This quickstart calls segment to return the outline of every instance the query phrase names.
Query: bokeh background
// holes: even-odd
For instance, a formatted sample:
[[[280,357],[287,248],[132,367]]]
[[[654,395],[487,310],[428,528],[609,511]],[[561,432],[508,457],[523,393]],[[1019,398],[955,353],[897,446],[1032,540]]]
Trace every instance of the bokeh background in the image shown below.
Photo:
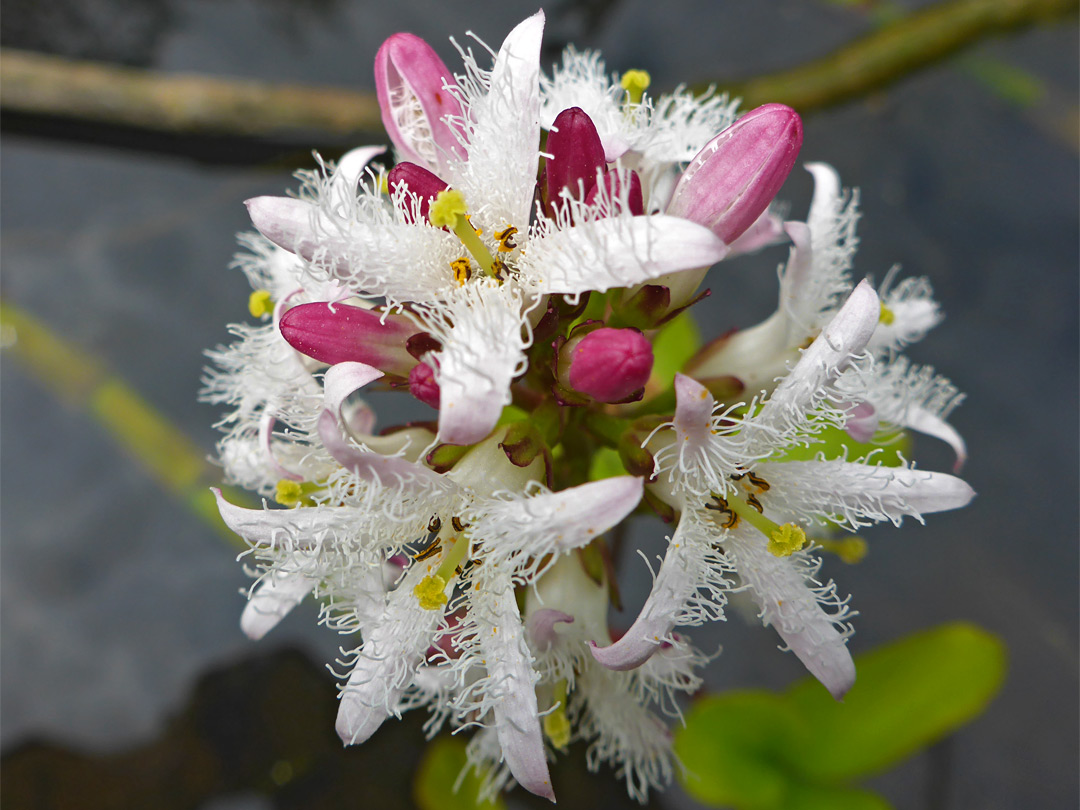
[[[952,418],[972,451],[965,475],[980,495],[968,510],[869,533],[872,553],[860,566],[826,565],[858,610],[856,652],[948,620],[968,619],[1002,636],[1011,655],[1008,682],[988,713],[950,740],[870,783],[899,808],[1073,808],[1077,806],[1078,708],[1077,603],[1077,37],[1074,18],[987,42],[875,94],[807,117],[803,158],[833,163],[846,184],[861,187],[864,216],[855,272],[880,278],[895,263],[930,278],[949,318],[909,354],[948,375],[969,397]],[[305,605],[257,646],[237,628],[245,578],[230,546],[117,445],[83,402],[65,402],[11,354],[18,332],[6,323],[2,331],[2,510],[0,738],[6,771],[34,774],[33,807],[61,807],[83,785],[78,807],[264,808],[318,806],[318,797],[352,795],[356,807],[410,807],[409,778],[422,749],[417,718],[389,726],[361,750],[340,751],[332,732],[333,687],[321,668],[340,643]],[[226,323],[245,319],[248,289],[240,272],[227,269],[237,232],[248,228],[242,200],[290,188],[292,168],[312,165],[310,155],[247,142],[159,141],[5,116],[2,155],[2,296],[109,367],[209,454],[216,412],[196,402],[204,349],[227,339]],[[346,0],[3,0],[2,45],[169,71],[372,89],[371,60],[384,37],[402,29],[422,35],[455,66],[447,36],[471,29],[493,46],[535,5],[514,3],[352,2]],[[805,62],[873,29],[888,12],[926,5],[816,0],[609,0],[548,4],[548,65],[565,42],[602,50],[610,69],[647,68],[658,91],[684,81],[740,79]],[[709,688],[783,687],[803,674],[793,657],[776,652],[773,636],[737,618],[693,636],[703,648],[725,647],[708,672]],[[712,297],[695,311],[708,337],[759,321],[775,307],[775,268],[787,249],[779,247],[712,272]],[[610,773],[583,779],[578,770],[556,777],[561,806],[621,807],[626,801]],[[781,193],[796,218],[807,210],[810,177],[797,169]],[[628,603],[639,605],[649,579],[639,559],[627,554]],[[915,455],[927,469],[949,469],[948,449],[920,440]],[[631,538],[649,553],[661,550],[663,529],[645,522]],[[652,801],[658,808],[696,806],[675,788]],[[297,732],[290,740],[272,737],[268,711]]]

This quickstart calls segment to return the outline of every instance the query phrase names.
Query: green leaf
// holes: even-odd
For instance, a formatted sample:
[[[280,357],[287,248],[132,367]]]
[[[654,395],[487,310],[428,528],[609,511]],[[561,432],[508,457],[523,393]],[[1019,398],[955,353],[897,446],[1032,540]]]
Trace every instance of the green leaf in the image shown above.
[[[611,448],[601,447],[595,451],[591,460],[588,480],[592,481],[626,475],[627,471],[623,466],[618,451]]]
[[[795,445],[788,448],[779,460],[788,461],[814,460],[821,453],[828,460],[846,456],[850,460],[857,460],[866,457],[873,453],[870,462],[886,466],[901,466],[903,459],[911,456],[911,440],[908,433],[902,432],[896,441],[883,445],[858,442],[851,438],[844,430],[834,427],[827,427],[815,437],[816,441],[808,447]]]
[[[414,779],[413,798],[420,810],[505,810],[505,803],[500,795],[493,800],[479,804],[479,791],[482,780],[470,769],[463,778],[459,788],[455,793],[454,786],[467,764],[465,741],[451,737],[439,737],[429,743]]]
[[[787,692],[787,701],[813,730],[813,744],[801,751],[794,763],[799,772],[817,782],[844,781],[877,773],[941,738],[980,714],[1002,685],[1006,667],[1006,653],[1003,643],[995,636],[967,623],[954,623],[923,632],[857,657],[857,681],[842,703],[835,702],[814,680],[802,681]]]
[[[680,776],[684,789],[696,799],[707,804],[764,810],[786,808],[785,799],[790,789],[790,760],[799,755],[806,732],[783,698],[764,691],[741,691],[698,699],[686,714],[684,727],[676,731],[674,749],[687,770]]]
[[[701,337],[700,332],[690,312],[684,312],[660,329],[653,340],[654,363],[648,386],[663,391],[672,385],[675,373],[681,370],[686,363],[701,348]]]

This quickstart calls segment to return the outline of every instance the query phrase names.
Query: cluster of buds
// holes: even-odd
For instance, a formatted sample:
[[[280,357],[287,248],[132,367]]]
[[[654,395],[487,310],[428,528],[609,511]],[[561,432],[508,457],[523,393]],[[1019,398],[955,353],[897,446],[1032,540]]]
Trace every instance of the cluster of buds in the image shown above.
[[[395,161],[380,147],[361,147],[303,177],[298,195],[248,200],[254,227],[237,262],[252,283],[251,324],[233,326],[237,341],[211,352],[203,398],[227,406],[218,453],[228,479],[278,503],[252,511],[218,499],[224,521],[246,541],[256,578],[240,623],[247,635],[261,637],[310,594],[320,605],[320,621],[350,637],[336,728],[346,744],[364,743],[391,715],[426,706],[429,729],[477,727],[467,750],[492,791],[512,781],[554,800],[547,762],[576,739],[588,743],[590,767],[611,764],[636,799],[671,780],[673,761],[665,716],[702,683],[696,671],[708,660],[679,628],[722,618],[729,593],[742,590],[757,602],[762,620],[838,699],[853,685],[848,602],[818,576],[823,551],[853,562],[866,546],[844,530],[964,506],[973,492],[955,475],[917,470],[890,446],[916,430],[950,442],[962,464],[964,442],[945,419],[961,397],[947,380],[899,354],[941,320],[925,279],[886,280],[878,289],[851,276],[858,200],[824,164],[809,164],[816,190],[806,222],[785,221],[769,208],[795,163],[803,139],[799,116],[784,105],[768,104],[740,116],[724,96],[649,95],[643,71],[609,76],[597,55],[569,50],[550,76],[541,73],[539,59],[544,13],[519,23],[484,68],[461,46],[464,71],[453,74],[426,42],[408,33],[391,36],[375,57],[376,88]],[[712,265],[784,240],[791,243],[774,316],[707,344],[678,371],[654,360],[654,348],[703,294],[698,290]],[[606,617],[619,585],[604,534],[635,513],[652,510],[675,526],[651,593],[626,632],[612,631]],[[374,432],[375,416],[358,393],[368,385],[390,389],[434,409],[432,419]]]

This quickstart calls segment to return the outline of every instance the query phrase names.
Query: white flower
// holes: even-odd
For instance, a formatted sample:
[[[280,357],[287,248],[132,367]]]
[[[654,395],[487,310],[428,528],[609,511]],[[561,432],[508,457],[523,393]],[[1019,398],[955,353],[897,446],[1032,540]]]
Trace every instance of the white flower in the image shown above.
[[[525,368],[525,350],[531,343],[528,316],[548,293],[576,294],[638,284],[666,273],[710,265],[727,253],[724,244],[705,228],[678,217],[632,215],[625,204],[617,214],[610,201],[554,219],[531,219],[539,156],[540,120],[539,55],[544,19],[542,11],[518,25],[503,42],[490,71],[481,69],[470,51],[462,51],[467,71],[446,91],[456,93],[463,115],[447,119],[469,157],[443,155],[443,178],[460,197],[460,206],[446,213],[447,231],[419,219],[421,201],[403,187],[388,200],[376,179],[359,185],[359,197],[344,200],[329,191],[335,181],[313,182],[302,199],[260,198],[248,202],[254,224],[268,239],[310,262],[309,272],[342,282],[355,295],[385,298],[391,305],[406,305],[441,344],[437,374],[442,390],[439,433],[441,441],[468,445],[488,435],[509,397],[510,381]]]
[[[629,669],[646,662],[675,626],[722,616],[725,594],[735,587],[747,589],[759,606],[764,624],[773,626],[788,646],[834,695],[840,698],[854,681],[854,669],[846,645],[848,608],[831,582],[821,585],[815,577],[820,563],[804,547],[812,533],[830,525],[851,529],[886,520],[899,525],[905,515],[921,521],[923,514],[962,507],[974,496],[967,484],[951,475],[878,465],[873,459],[785,461],[786,449],[811,444],[822,429],[844,426],[845,412],[832,404],[839,397],[834,385],[839,374],[861,356],[877,324],[881,303],[869,285],[863,281],[767,399],[750,405],[744,417],[716,406],[706,388],[682,374],[675,381],[678,400],[670,444],[656,456],[658,472],[670,487],[669,496],[682,513],[650,596],[631,629],[616,644],[592,651],[600,662],[615,669]]]
[[[445,477],[401,456],[388,457],[356,445],[342,426],[341,410],[354,392],[381,373],[360,363],[340,363],[326,373],[324,406],[318,430],[323,445],[342,467],[329,481],[327,504],[288,510],[245,510],[218,499],[224,521],[250,544],[264,566],[261,586],[253,593],[251,625],[262,634],[314,588],[339,628],[360,631],[364,641],[344,663],[352,668],[341,694],[337,728],[345,743],[363,743],[391,714],[425,702],[422,696],[407,694],[438,634],[448,632],[447,611],[462,614],[453,638],[459,658],[443,665],[452,675],[450,691],[456,723],[472,717],[491,724],[511,775],[535,794],[551,796],[533,682],[536,678],[514,596],[514,586],[531,583],[563,554],[589,542],[630,513],[641,497],[642,479],[627,477],[603,480],[552,493],[536,481],[544,470],[541,457],[523,469],[512,465],[494,439],[472,449]],[[383,575],[385,562],[415,549],[413,542],[434,535],[388,593]]]

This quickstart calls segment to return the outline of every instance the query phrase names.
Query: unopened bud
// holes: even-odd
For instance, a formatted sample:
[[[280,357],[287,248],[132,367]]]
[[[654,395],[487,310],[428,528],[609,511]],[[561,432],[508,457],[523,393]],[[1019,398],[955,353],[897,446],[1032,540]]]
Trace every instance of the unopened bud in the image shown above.
[[[546,163],[546,190],[549,209],[553,211],[562,205],[561,194],[565,188],[573,199],[584,200],[596,183],[597,173],[605,168],[604,150],[597,129],[588,115],[577,106],[561,111],[555,119],[547,139],[546,150],[550,155]]]
[[[407,351],[407,341],[417,330],[416,326],[404,316],[381,313],[350,305],[320,302],[297,305],[282,315],[279,325],[282,336],[296,350],[320,362],[330,365],[353,361],[373,366],[387,373],[405,376],[417,362]]]
[[[610,215],[616,215],[622,211],[624,198],[629,212],[636,217],[644,214],[643,193],[639,175],[635,172],[621,173],[617,170],[608,170],[600,177],[598,181],[588,193],[585,200],[587,204],[594,205],[602,192],[610,202]],[[626,181],[627,189],[623,192],[624,176],[630,178]]]
[[[397,195],[402,188],[406,189],[418,198],[419,211],[414,211],[410,200],[406,197],[404,201],[406,218],[410,223],[417,222],[427,223],[431,201],[441,192],[449,188],[448,184],[441,180],[437,175],[417,164],[404,161],[395,165],[387,174],[387,182],[391,195]]]
[[[653,354],[650,342],[637,329],[617,329],[604,327],[591,332],[576,342],[570,341],[563,350],[567,357],[568,381],[571,388],[598,401],[611,403],[625,401],[644,387],[652,370]]]
[[[444,118],[462,114],[460,105],[455,97],[445,89],[445,85],[455,86],[453,75],[436,53],[423,39],[408,33],[398,33],[388,38],[378,50],[375,60],[375,83],[383,124],[398,152],[398,157],[434,171],[438,170],[455,151],[460,155],[465,151]]]
[[[427,363],[421,362],[412,368],[408,376],[408,380],[410,393],[422,402],[434,408],[439,408],[440,400],[440,389],[433,370]]]
[[[689,164],[672,194],[666,213],[695,221],[709,228],[726,243],[730,244],[755,223],[776,195],[795,163],[803,138],[801,119],[795,111],[781,104],[767,104],[752,110],[710,141]]]

